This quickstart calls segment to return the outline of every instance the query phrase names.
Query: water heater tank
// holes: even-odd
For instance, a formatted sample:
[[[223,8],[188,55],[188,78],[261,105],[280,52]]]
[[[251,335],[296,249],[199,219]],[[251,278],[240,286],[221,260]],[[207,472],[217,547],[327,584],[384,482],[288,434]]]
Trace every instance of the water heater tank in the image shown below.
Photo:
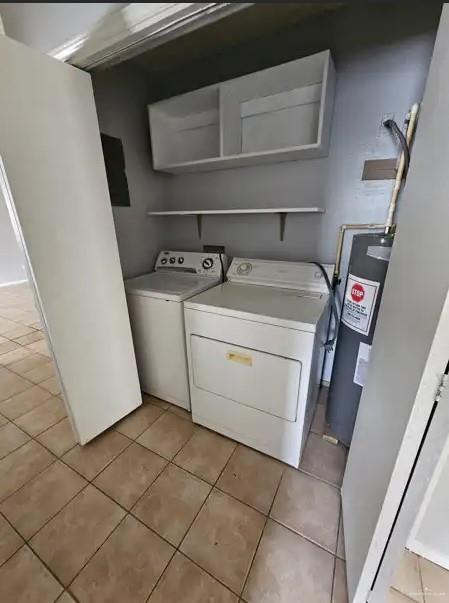
[[[370,352],[393,242],[393,234],[362,234],[353,236],[353,240],[338,336],[328,399],[326,419],[333,435],[346,445],[350,445],[361,394],[369,365]]]

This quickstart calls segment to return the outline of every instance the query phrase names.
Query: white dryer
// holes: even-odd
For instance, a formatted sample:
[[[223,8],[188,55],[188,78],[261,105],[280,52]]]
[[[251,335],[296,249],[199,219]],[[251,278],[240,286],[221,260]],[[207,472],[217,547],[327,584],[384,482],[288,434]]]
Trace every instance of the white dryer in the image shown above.
[[[187,299],[222,282],[222,262],[219,254],[171,251],[161,251],[157,258],[154,272],[125,281],[129,313],[141,387],[143,391],[189,410],[190,406],[184,324],[183,302]]]
[[[330,311],[329,293],[323,274],[314,264],[234,258],[227,274],[227,282],[185,301],[185,320],[192,412],[194,421],[298,468],[301,454],[312,419],[320,383]],[[326,274],[332,279],[333,266],[325,265]]]

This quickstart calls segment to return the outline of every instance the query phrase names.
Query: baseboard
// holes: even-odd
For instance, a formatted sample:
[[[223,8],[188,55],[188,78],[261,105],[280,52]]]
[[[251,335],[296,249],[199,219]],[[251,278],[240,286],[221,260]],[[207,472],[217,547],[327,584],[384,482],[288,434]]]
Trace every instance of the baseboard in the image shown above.
[[[4,283],[0,283],[0,287],[4,287],[16,285],[21,284],[28,282],[27,279],[23,279],[23,280],[12,281]]]
[[[420,542],[415,539],[413,541],[407,543],[407,548],[418,555],[448,570],[449,570],[449,556],[444,554],[439,551],[427,546]]]

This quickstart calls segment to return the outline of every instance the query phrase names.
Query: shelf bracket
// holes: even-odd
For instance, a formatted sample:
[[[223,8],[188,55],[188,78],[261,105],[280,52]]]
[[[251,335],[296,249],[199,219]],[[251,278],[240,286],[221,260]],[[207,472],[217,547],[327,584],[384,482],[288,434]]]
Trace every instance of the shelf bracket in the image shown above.
[[[202,217],[204,217],[200,214],[198,214],[196,216],[197,226],[198,236],[200,240],[202,237]]]
[[[284,241],[285,228],[286,224],[287,213],[286,212],[282,212],[277,215],[279,215],[280,235],[280,241]]]

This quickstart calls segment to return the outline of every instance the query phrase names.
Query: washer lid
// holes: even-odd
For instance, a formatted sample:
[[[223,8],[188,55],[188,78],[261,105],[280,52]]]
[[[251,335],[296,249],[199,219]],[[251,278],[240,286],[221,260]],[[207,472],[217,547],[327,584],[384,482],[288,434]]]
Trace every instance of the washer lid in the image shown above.
[[[131,279],[125,280],[125,288],[127,293],[129,293],[158,298],[179,302],[218,284],[221,280],[217,277],[201,276],[179,272],[169,272],[157,271]]]
[[[232,282],[225,283],[188,300],[185,304],[186,308],[235,317],[310,332],[315,332],[318,323],[328,305],[329,295],[314,291],[280,288],[271,286],[249,285]]]

